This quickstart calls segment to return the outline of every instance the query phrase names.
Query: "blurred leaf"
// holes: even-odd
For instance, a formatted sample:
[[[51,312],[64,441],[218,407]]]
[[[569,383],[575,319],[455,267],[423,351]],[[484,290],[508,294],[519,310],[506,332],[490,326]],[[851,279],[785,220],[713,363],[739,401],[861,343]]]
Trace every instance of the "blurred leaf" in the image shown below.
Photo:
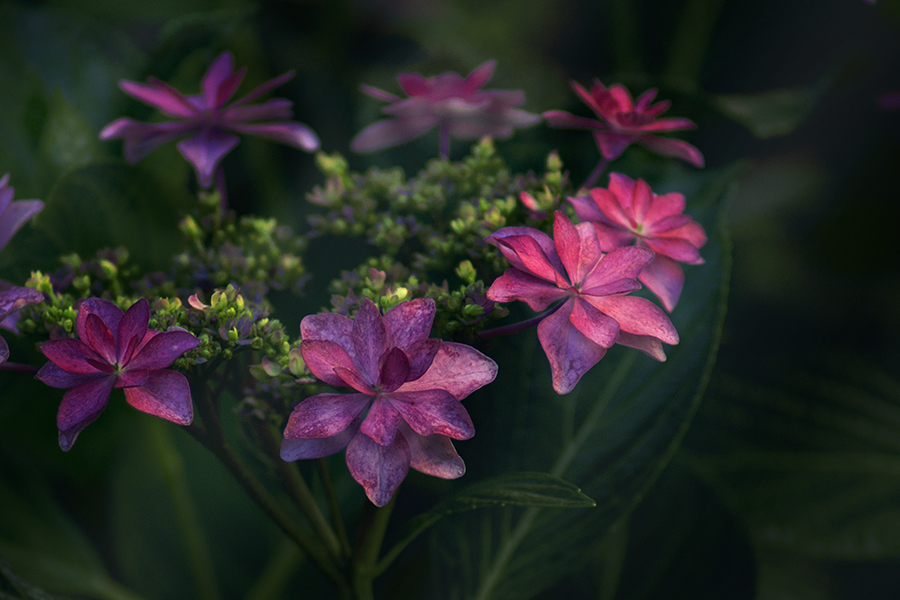
[[[832,78],[828,78],[813,86],[801,88],[788,88],[750,94],[725,94],[713,96],[713,104],[724,114],[745,126],[760,140],[789,134],[800,125],[813,109],[830,86]]]
[[[41,152],[56,166],[63,169],[88,163],[100,153],[100,146],[96,133],[90,126],[85,117],[68,103],[58,88],[53,92],[43,126],[40,142]]]
[[[0,600],[54,600],[51,596],[45,592],[29,584],[14,573],[6,561],[0,559]]]
[[[584,377],[573,393],[562,397],[552,394],[547,363],[532,330],[498,343],[492,352],[501,367],[496,381],[467,403],[480,434],[466,444],[463,454],[479,459],[470,463],[470,473],[492,474],[525,468],[541,470],[574,483],[598,503],[596,508],[582,511],[506,508],[458,515],[441,521],[431,533],[434,572],[428,598],[527,599],[585,563],[590,551],[638,502],[671,458],[697,406],[714,360],[723,315],[729,260],[727,243],[720,228],[720,204],[729,189],[730,174],[697,176],[706,183],[688,211],[704,225],[712,238],[702,251],[706,265],[688,269],[684,294],[672,318],[681,336],[680,344],[668,350],[668,360],[661,365],[628,349],[616,347]]]
[[[778,362],[758,362],[752,382],[732,376],[718,377],[709,391],[714,400],[703,420],[723,435],[718,447],[700,452],[696,459],[697,469],[717,487],[744,521],[758,546],[786,550],[816,559],[900,559],[900,383],[889,370],[836,356],[815,355],[799,363],[797,357],[774,357]]]

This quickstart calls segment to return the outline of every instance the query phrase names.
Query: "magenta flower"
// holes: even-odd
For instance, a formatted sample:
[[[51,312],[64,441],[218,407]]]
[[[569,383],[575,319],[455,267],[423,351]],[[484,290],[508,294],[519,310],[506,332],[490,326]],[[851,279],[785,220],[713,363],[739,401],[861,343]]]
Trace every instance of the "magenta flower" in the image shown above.
[[[309,151],[317,150],[320,142],[314,132],[306,125],[285,120],[292,117],[291,102],[285,99],[271,99],[261,104],[250,106],[249,102],[290,80],[295,73],[290,72],[268,81],[245,96],[229,105],[225,105],[239,86],[246,72],[246,67],[234,72],[234,61],[231,53],[223,52],[211,65],[202,79],[200,95],[186,96],[166,83],[151,77],[146,84],[122,80],[119,85],[125,93],[147,104],[154,106],[173,120],[156,123],[143,123],[127,118],[120,118],[106,126],[100,133],[101,140],[123,138],[126,160],[136,162],[167,142],[188,136],[177,144],[178,151],[194,166],[200,184],[206,188],[212,184],[212,178],[222,158],[236,146],[239,140],[232,132],[257,135]]]
[[[500,90],[480,91],[490,78],[497,63],[492,60],[481,64],[464,79],[456,73],[449,72],[427,79],[416,73],[401,73],[397,79],[408,98],[402,99],[388,92],[369,86],[362,86],[363,91],[374,98],[392,103],[381,111],[393,118],[377,122],[360,132],[351,143],[351,149],[357,152],[368,152],[404,143],[420,136],[438,125],[440,132],[440,153],[442,157],[449,156],[449,138],[475,139],[484,136],[503,138],[511,136],[514,128],[534,125],[541,120],[541,116],[513,108],[525,103],[525,92]]]
[[[596,229],[602,251],[606,252],[634,244],[651,248],[657,255],[641,272],[638,278],[658,297],[667,311],[671,312],[677,303],[684,284],[684,273],[678,262],[696,265],[705,263],[698,250],[708,241],[703,227],[684,214],[685,200],[683,194],[671,193],[658,196],[652,192],[649,185],[642,179],[635,181],[623,174],[611,173],[609,189],[595,188],[589,191],[590,195],[569,199],[581,221],[590,221]]]
[[[668,109],[671,103],[667,100],[650,105],[658,90],[654,89],[646,91],[634,102],[627,89],[617,83],[608,89],[596,78],[590,93],[574,81],[571,85],[578,95],[596,113],[600,120],[578,117],[564,111],[549,111],[542,114],[551,127],[586,129],[592,131],[599,149],[604,159],[611,160],[618,158],[630,143],[638,143],[661,155],[678,157],[697,167],[704,167],[704,158],[697,148],[681,140],[657,137],[658,133],[691,129],[697,127],[690,120],[681,118],[656,118]]]
[[[554,390],[560,394],[569,393],[585,373],[603,357],[607,349],[616,343],[635,348],[660,361],[666,360],[661,343],[678,344],[678,334],[664,312],[648,300],[624,295],[641,287],[636,278],[643,267],[653,259],[653,251],[639,247],[617,248],[604,255],[593,226],[587,222],[575,225],[562,213],[555,211],[553,239],[537,229],[525,227],[505,227],[487,237],[485,241],[499,248],[512,266],[488,288],[487,297],[496,302],[524,301],[535,311],[545,310],[554,301],[565,300],[556,310],[541,320],[537,328],[538,337],[550,363]]]
[[[286,461],[325,457],[346,448],[346,461],[352,477],[363,486],[370,501],[379,507],[388,503],[410,468],[434,476],[452,480],[463,475],[466,467],[449,440],[469,439],[475,433],[470,417],[459,401],[496,378],[497,364],[469,346],[428,338],[435,314],[435,302],[430,299],[417,299],[399,304],[382,316],[373,302],[365,300],[354,320],[329,312],[305,317],[301,323],[301,353],[310,371],[323,382],[336,387],[353,387],[357,393],[345,394],[323,393],[305,400],[294,408],[284,432],[281,456]]]
[[[193,415],[190,387],[184,375],[166,368],[178,357],[199,345],[199,340],[190,333],[180,330],[164,332],[148,330],[149,306],[145,299],[138,300],[125,313],[110,301],[90,297],[81,304],[76,322],[76,329],[80,339],[60,339],[47,341],[39,348],[49,360],[37,373],[36,378],[52,388],[71,388],[65,393],[57,415],[60,447],[66,452],[71,448],[80,432],[98,417],[106,406],[112,388],[123,388],[127,403],[141,411],[183,425],[191,424]]]

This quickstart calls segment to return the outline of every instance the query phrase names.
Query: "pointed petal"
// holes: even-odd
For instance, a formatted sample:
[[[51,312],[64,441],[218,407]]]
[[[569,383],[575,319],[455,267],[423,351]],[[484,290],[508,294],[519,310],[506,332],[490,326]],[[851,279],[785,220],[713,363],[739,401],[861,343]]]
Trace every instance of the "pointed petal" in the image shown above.
[[[116,363],[116,342],[113,335],[102,320],[97,315],[89,314],[85,321],[85,330],[86,336],[81,339],[86,345],[102,357],[104,362],[111,365]]]
[[[391,119],[379,121],[362,130],[351,142],[351,148],[354,152],[363,153],[370,152],[384,148],[403,144],[422,135],[439,123],[440,118],[432,115],[423,115],[425,116]]]
[[[189,425],[193,418],[193,412],[190,388],[188,381],[183,374],[171,370],[159,370],[150,372],[144,385],[137,387],[125,387],[124,391],[128,404],[142,412],[156,416],[180,425]]]
[[[387,329],[383,318],[379,310],[371,300],[365,298],[356,316],[351,333],[351,344],[350,353],[354,363],[364,379],[373,384],[377,382],[380,375],[380,358],[387,349]]]
[[[679,140],[663,138],[659,138],[651,135],[645,135],[640,137],[637,141],[652,151],[665,156],[674,156],[683,160],[699,168],[704,167],[704,160],[703,156],[697,148],[686,142]]]
[[[508,238],[523,236],[530,237],[539,247],[543,254],[557,272],[561,274],[564,270],[557,254],[554,242],[548,235],[536,229],[528,227],[503,227],[485,238],[486,242],[499,248],[512,267],[528,273],[529,269],[515,251],[508,245],[502,242]],[[556,277],[552,276],[549,281],[556,283]]]
[[[69,373],[79,375],[95,375],[101,373],[112,373],[113,369],[104,359],[86,344],[80,340],[72,339],[59,339],[46,341],[40,347],[41,352],[61,369]]]
[[[659,255],[665,256],[677,261],[692,264],[701,264],[703,261],[696,247],[687,241],[676,237],[662,236],[656,237],[649,237],[645,240],[648,246]]]
[[[233,103],[229,106],[229,110],[237,109],[245,105],[259,97],[280,86],[293,78],[295,74],[293,70],[269,80],[253,90],[249,93]]]
[[[364,394],[319,394],[303,401],[294,407],[284,432],[285,439],[305,438],[326,438],[334,436],[347,428],[367,405],[372,397]]]
[[[393,103],[400,101],[402,99],[395,95],[375,87],[362,84],[360,87],[364,93],[372,97],[386,102]]]
[[[447,391],[459,400],[463,399],[474,391],[493,381],[497,373],[497,366],[495,362],[470,346],[451,342],[443,342],[431,366],[425,374],[417,380],[408,382],[399,388],[396,392],[414,392],[438,389]]]
[[[234,75],[234,57],[228,52],[222,52],[208,68],[202,80],[201,85],[204,106],[209,109],[217,108],[223,105],[234,92],[244,75],[245,69]]]
[[[406,381],[412,381],[421,377],[431,366],[436,355],[442,344],[442,340],[435,338],[417,341],[409,346],[406,351],[409,362],[409,373]]]
[[[262,104],[237,107],[229,107],[224,111],[223,120],[232,124],[236,124],[250,121],[263,120],[280,120],[289,119],[293,116],[291,110],[293,103],[286,99],[276,98],[278,99],[271,99]]]
[[[597,120],[573,115],[565,111],[557,110],[547,111],[542,114],[543,118],[547,120],[547,124],[552,127],[559,128],[568,128],[590,130],[605,130],[609,129],[608,125]]]
[[[531,309],[537,311],[545,310],[551,303],[567,296],[567,292],[556,285],[514,268],[510,268],[492,283],[486,294],[489,300],[506,303],[516,300],[525,301]]]
[[[400,423],[402,419],[401,415],[384,396],[379,396],[374,401],[368,413],[360,426],[360,431],[381,446],[388,446],[394,441]]]
[[[140,371],[122,371],[117,377],[113,388],[122,388],[137,387],[145,385],[152,371],[142,370]]]
[[[299,438],[285,438],[282,442],[280,453],[282,459],[289,462],[297,460],[322,458],[336,453],[345,448],[351,440],[357,433],[363,417],[359,414],[346,428],[335,435],[323,438],[313,438],[309,439]]]
[[[198,111],[180,91],[154,78],[150,78],[147,84],[123,80],[119,85],[123,92],[139,100],[156,108],[169,117],[192,118],[198,115]]]
[[[387,327],[388,337],[388,345],[405,350],[412,344],[428,338],[433,323],[436,307],[434,300],[430,298],[419,298],[398,304],[384,315],[384,321]]]
[[[609,132],[601,132],[595,131],[593,134],[598,147],[603,157],[611,160],[618,158],[631,143],[637,141],[639,136],[635,135]],[[646,138],[652,136],[642,136]]]
[[[76,318],[76,330],[80,338],[84,339],[87,335],[86,330],[86,322],[88,315],[95,314],[100,318],[110,331],[118,331],[119,323],[124,314],[120,308],[111,302],[98,298],[88,298],[82,302],[79,308],[79,312]]]
[[[630,210],[625,205],[626,200],[621,196],[614,194],[612,191],[600,188],[595,188],[589,191],[590,197],[596,208],[603,217],[600,219],[589,219],[610,222],[622,227],[631,229],[635,224],[631,217]],[[630,190],[627,197],[628,205],[630,205],[631,194]]]
[[[199,126],[193,122],[166,122],[150,124],[138,122],[127,118],[121,118],[106,126],[100,133],[100,138],[106,140],[119,138],[124,139],[124,151],[126,160],[131,163],[135,163],[151,153],[160,146],[197,130]]]
[[[222,158],[236,146],[239,140],[236,136],[225,133],[220,130],[211,128],[204,128],[192,136],[179,142],[177,146],[179,151],[193,166],[201,186],[207,188],[211,186],[214,172]]]
[[[575,298],[569,320],[574,326],[592,342],[604,348],[610,348],[615,343],[620,331],[619,324],[613,319],[598,310],[589,303],[579,298]]]
[[[357,369],[346,349],[333,341],[327,340],[304,339],[301,343],[301,353],[308,368],[316,377],[331,386],[340,387],[351,384],[334,370],[340,368],[357,373]],[[370,387],[375,382],[368,382],[366,386]]]
[[[5,319],[5,317],[20,310],[26,306],[38,303],[44,300],[43,294],[37,290],[32,288],[17,286],[0,281],[0,319]]]
[[[83,429],[97,418],[107,405],[109,397],[114,381],[114,377],[104,377],[77,386],[67,391],[64,395],[57,414],[57,424],[59,431],[59,443],[62,450],[67,451],[71,448],[79,434]]]
[[[410,362],[406,354],[401,349],[394,347],[389,350],[383,361],[379,378],[379,381],[384,391],[390,392],[395,390],[408,380],[410,373]]]
[[[164,369],[186,352],[200,345],[200,340],[187,331],[169,331],[158,333],[136,351],[127,366],[128,370],[151,370]]]
[[[619,336],[617,344],[637,349],[642,352],[660,362],[664,362],[666,359],[662,344],[659,340],[653,337],[632,334],[622,331]]]
[[[461,403],[451,394],[443,390],[425,390],[412,393],[395,393],[384,396],[415,432],[424,436],[437,434],[456,439],[469,439],[475,434],[474,426],[468,413]]]
[[[9,348],[7,342],[0,336],[0,363],[4,362],[8,359],[9,355]]]
[[[516,263],[521,264],[525,272],[555,284],[560,287],[567,287],[571,283],[564,277],[564,268],[555,248],[549,255],[535,240],[533,236],[527,235],[510,236],[499,239],[497,245],[513,267]],[[510,260],[513,255],[517,261]]]
[[[351,334],[354,322],[348,317],[334,313],[318,313],[320,314],[309,315],[303,318],[300,325],[301,335],[302,340],[325,340],[333,342],[346,349],[351,348]]]
[[[388,503],[408,472],[410,457],[409,448],[404,436],[396,436],[392,444],[386,447],[381,446],[365,435],[358,433],[350,442],[347,448],[346,457],[348,468],[353,478],[364,487],[367,496],[372,503],[380,507]]]
[[[373,395],[376,393],[374,388],[375,384],[367,381],[359,374],[354,366],[352,369],[344,367],[334,367],[334,373],[343,382],[337,385],[344,386],[349,386],[361,393],[369,395]]]
[[[642,271],[639,278],[660,300],[666,311],[671,312],[677,304],[684,282],[684,274],[682,268],[672,259],[658,254]]]
[[[43,365],[34,378],[51,387],[61,389],[65,389],[70,388],[102,378],[108,377],[108,374],[100,372],[95,372],[87,374],[75,374],[64,371],[57,366],[52,362],[49,361]]]
[[[422,75],[415,73],[402,73],[398,75],[397,79],[401,87],[408,96],[423,96],[429,94],[430,88],[427,81]]]
[[[559,394],[566,394],[572,391],[582,376],[605,355],[606,348],[592,342],[571,323],[570,318],[574,303],[570,301],[558,310],[542,320],[537,329],[539,339],[550,364],[554,390]]]
[[[132,358],[135,350],[146,335],[149,321],[149,305],[146,299],[142,298],[136,302],[126,311],[117,328],[117,346],[115,362],[121,365],[127,365]],[[167,364],[157,368],[166,368]]]
[[[465,474],[465,464],[456,452],[450,439],[442,435],[422,436],[414,432],[407,425],[401,424],[401,433],[407,442],[410,453],[410,467],[425,474],[445,479],[456,479]]]
[[[489,60],[474,69],[466,78],[463,83],[461,92],[465,95],[474,94],[488,82],[492,76],[496,65],[496,60]]]
[[[38,200],[23,200],[9,203],[5,210],[0,217],[0,249],[4,248],[9,242],[13,235],[17,231],[30,219],[44,208],[44,203]]]
[[[600,209],[597,203],[592,196],[594,191],[607,191],[599,188],[590,189],[591,195],[574,197],[567,197],[567,200],[571,203],[578,218],[583,222],[587,221],[592,222],[602,221],[606,224],[610,221]]]
[[[576,285],[581,284],[590,272],[594,270],[603,255],[594,227],[589,223],[583,223],[576,226],[561,211],[556,211],[554,221],[554,240],[559,256],[571,282]]]
[[[242,133],[253,135],[269,139],[310,152],[317,150],[320,146],[320,142],[316,134],[307,126],[297,122],[270,122],[272,123],[249,124],[235,124],[231,123],[227,125],[228,129]]]
[[[602,296],[621,293],[640,288],[634,282],[643,268],[654,258],[654,253],[646,248],[635,246],[630,246],[623,248],[617,248],[604,256],[597,266],[588,276],[584,282],[581,291],[586,296]]]
[[[684,195],[677,193],[669,193],[656,196],[651,205],[644,219],[645,223],[657,223],[670,216],[679,215],[685,210],[685,199]]]
[[[663,311],[653,303],[644,298],[628,296],[601,296],[584,298],[602,312],[617,320],[621,328],[624,332],[640,335],[648,335],[668,344],[677,344],[679,340],[678,333]]]

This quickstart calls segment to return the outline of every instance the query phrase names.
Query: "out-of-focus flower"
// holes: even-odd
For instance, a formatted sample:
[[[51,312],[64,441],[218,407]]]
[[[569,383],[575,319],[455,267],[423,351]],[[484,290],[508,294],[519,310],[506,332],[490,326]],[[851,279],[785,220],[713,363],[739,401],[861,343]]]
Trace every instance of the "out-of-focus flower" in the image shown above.
[[[615,249],[607,254],[602,253],[594,226],[589,223],[574,225],[563,213],[555,211],[553,239],[537,229],[522,227],[502,228],[486,238],[487,242],[499,248],[512,266],[490,286],[486,297],[497,302],[524,301],[535,311],[545,310],[554,301],[566,299],[555,311],[542,319],[537,328],[538,337],[550,363],[554,390],[560,394],[569,393],[584,374],[604,356],[607,349],[617,343],[635,348],[660,361],[666,360],[661,343],[676,344],[679,340],[678,334],[664,312],[647,299],[625,295],[641,287],[636,279],[642,268],[653,259],[653,252],[646,248],[632,247]]]
[[[222,158],[236,146],[239,140],[232,132],[257,135],[309,151],[318,150],[319,140],[310,128],[300,123],[288,121],[292,116],[290,101],[285,99],[271,99],[261,104],[249,105],[250,102],[291,79],[295,73],[289,72],[265,83],[242,98],[226,106],[245,75],[246,67],[234,73],[234,60],[230,52],[223,52],[211,65],[202,79],[201,94],[187,96],[162,81],[151,77],[146,84],[124,80],[120,82],[121,89],[130,96],[155,107],[172,120],[155,123],[145,123],[126,118],[120,118],[106,126],[100,133],[101,139],[123,138],[126,160],[136,163],[161,145],[176,139],[188,136],[177,144],[178,151],[192,164],[202,187],[210,187],[214,173]]]
[[[346,461],[352,477],[363,486],[370,501],[379,507],[388,503],[410,468],[439,478],[454,479],[463,475],[466,467],[449,440],[471,438],[475,431],[470,418],[460,401],[495,378],[498,368],[493,361],[469,346],[428,338],[435,314],[434,300],[416,299],[401,303],[382,316],[375,304],[366,298],[354,320],[331,312],[307,316],[301,322],[301,353],[310,371],[323,382],[336,387],[353,387],[357,394],[322,394],[306,399],[294,408],[284,432],[281,456],[286,461],[325,457],[346,448]]]
[[[149,306],[145,298],[136,302],[125,313],[111,302],[90,297],[81,304],[76,321],[76,329],[80,339],[60,339],[47,341],[39,348],[49,360],[37,373],[36,378],[52,388],[71,388],[65,393],[57,415],[60,447],[66,452],[70,449],[81,431],[98,417],[106,407],[112,388],[123,388],[127,403],[141,411],[181,425],[192,423],[193,413],[189,383],[184,375],[166,368],[178,357],[199,345],[199,340],[188,332],[179,330],[164,332],[148,330]]]
[[[704,167],[704,158],[698,149],[685,141],[659,137],[658,133],[691,129],[697,127],[691,120],[680,118],[656,118],[668,109],[671,103],[667,100],[651,104],[657,92],[656,88],[646,91],[634,102],[627,89],[617,83],[608,89],[596,78],[590,93],[576,82],[572,82],[572,87],[581,98],[596,113],[600,120],[578,117],[564,111],[555,110],[542,113],[551,127],[584,129],[592,131],[602,156],[608,160],[617,159],[631,143],[638,143],[661,155],[674,156],[686,161],[697,167]]]
[[[569,198],[581,220],[591,222],[596,230],[602,251],[607,252],[633,244],[648,247],[656,253],[655,258],[643,268],[638,278],[658,297],[667,311],[671,312],[677,303],[684,284],[684,273],[678,262],[694,265],[705,263],[698,250],[708,241],[704,229],[689,216],[683,214],[686,199],[679,193],[657,195],[652,192],[649,185],[642,179],[635,181],[623,174],[611,173],[609,189],[597,188],[591,189],[588,196]]]
[[[464,79],[458,73],[448,72],[427,79],[416,73],[401,73],[397,79],[408,98],[404,99],[374,87],[362,86],[363,91],[372,97],[391,103],[381,111],[393,118],[376,122],[359,133],[350,144],[355,152],[368,152],[404,143],[422,135],[437,125],[440,130],[440,156],[449,156],[449,138],[475,139],[484,136],[503,139],[511,136],[514,128],[531,126],[539,122],[542,117],[515,108],[526,101],[522,90],[481,90],[493,74],[497,61],[490,60],[479,66]]]
[[[10,177],[8,173],[0,179],[0,251],[8,244],[14,234],[30,219],[45,207],[42,201],[36,200],[29,200],[13,201],[14,193],[14,188],[8,185]],[[17,333],[16,324],[19,310],[28,305],[43,301],[43,295],[35,289],[17,286],[0,281],[0,326]],[[0,336],[0,362],[5,362],[9,355],[9,349],[5,340]]]
[[[890,110],[900,110],[900,91],[890,91],[882,94],[877,97],[876,102],[880,108]]]

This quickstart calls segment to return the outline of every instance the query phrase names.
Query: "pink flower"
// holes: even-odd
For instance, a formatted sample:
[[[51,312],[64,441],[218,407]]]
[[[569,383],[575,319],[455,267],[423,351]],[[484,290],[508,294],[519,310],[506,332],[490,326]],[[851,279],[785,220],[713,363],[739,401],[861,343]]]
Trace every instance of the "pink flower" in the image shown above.
[[[400,73],[398,80],[408,98],[404,99],[374,87],[362,86],[363,91],[374,98],[392,103],[381,111],[393,118],[376,122],[359,133],[350,144],[355,152],[368,152],[404,143],[422,135],[437,125],[440,129],[440,154],[445,157],[449,154],[449,138],[475,139],[484,136],[506,138],[512,135],[513,129],[535,125],[542,117],[514,108],[525,102],[524,91],[480,91],[490,78],[497,63],[492,60],[479,66],[464,79],[456,73],[449,72],[427,79],[416,73]]]
[[[245,133],[267,138],[309,151],[319,148],[319,140],[310,128],[300,123],[287,121],[292,116],[290,100],[272,99],[257,105],[249,105],[250,101],[283,84],[293,77],[292,71],[265,83],[231,105],[225,106],[242,81],[246,68],[233,73],[234,61],[231,53],[223,52],[211,65],[202,79],[200,95],[186,96],[162,81],[151,77],[146,84],[129,81],[120,82],[121,89],[131,96],[158,109],[173,120],[156,123],[141,123],[128,118],[121,118],[106,126],[100,133],[100,139],[124,138],[126,160],[136,162],[167,142],[188,136],[177,144],[178,151],[192,164],[202,187],[210,187],[213,175],[222,158],[238,144],[238,138],[230,132]]]
[[[81,304],[76,321],[76,329],[80,339],[60,339],[47,341],[39,348],[49,360],[37,373],[36,378],[52,388],[71,388],[65,393],[57,415],[60,447],[66,452],[70,449],[81,431],[98,417],[106,406],[112,388],[123,388],[127,403],[141,411],[183,425],[191,424],[193,415],[189,383],[181,373],[166,369],[176,358],[199,345],[199,340],[186,331],[161,332],[148,329],[149,307],[145,298],[136,302],[125,313],[109,301],[90,297]]]
[[[502,228],[486,238],[487,242],[499,248],[512,266],[488,288],[487,297],[495,302],[525,301],[534,311],[541,311],[557,300],[566,300],[556,310],[541,320],[537,329],[539,339],[550,363],[554,390],[560,394],[569,393],[584,374],[603,357],[607,349],[617,343],[638,349],[659,361],[665,360],[662,343],[675,344],[679,341],[678,334],[663,311],[646,299],[625,295],[641,287],[636,278],[643,267],[653,259],[653,251],[640,247],[617,248],[603,255],[594,227],[588,223],[574,224],[558,210],[555,214],[553,239],[538,230],[525,227]]]
[[[638,143],[661,155],[678,157],[697,167],[704,167],[703,156],[696,147],[683,141],[658,137],[657,133],[693,129],[697,126],[689,120],[681,118],[656,118],[670,107],[669,100],[650,105],[658,90],[654,89],[646,91],[634,102],[627,89],[617,83],[608,89],[596,78],[590,93],[577,83],[572,81],[572,86],[581,99],[590,106],[601,120],[595,120],[576,116],[564,111],[548,111],[543,114],[551,127],[586,129],[592,131],[601,154],[605,159],[612,160],[619,157],[629,144]]]
[[[611,173],[609,189],[595,188],[589,191],[590,196],[569,198],[581,220],[591,222],[596,230],[603,252],[634,244],[651,248],[657,255],[641,272],[638,278],[658,297],[667,311],[671,312],[677,303],[684,283],[684,273],[678,262],[695,265],[705,263],[698,250],[708,241],[702,226],[683,213],[686,201],[682,194],[672,193],[656,196],[644,180],[635,181],[622,174]]]
[[[464,475],[465,466],[449,439],[466,440],[474,435],[474,426],[460,400],[495,379],[497,367],[494,362],[469,346],[428,338],[435,314],[435,302],[430,299],[417,299],[399,304],[383,316],[371,300],[365,300],[354,320],[330,312],[305,317],[301,323],[301,353],[312,374],[333,387],[353,387],[357,393],[345,394],[324,393],[304,400],[294,408],[284,432],[281,456],[286,461],[325,457],[346,448],[346,461],[352,477],[363,486],[370,501],[379,507],[387,504],[411,467],[423,473],[450,480]]]

